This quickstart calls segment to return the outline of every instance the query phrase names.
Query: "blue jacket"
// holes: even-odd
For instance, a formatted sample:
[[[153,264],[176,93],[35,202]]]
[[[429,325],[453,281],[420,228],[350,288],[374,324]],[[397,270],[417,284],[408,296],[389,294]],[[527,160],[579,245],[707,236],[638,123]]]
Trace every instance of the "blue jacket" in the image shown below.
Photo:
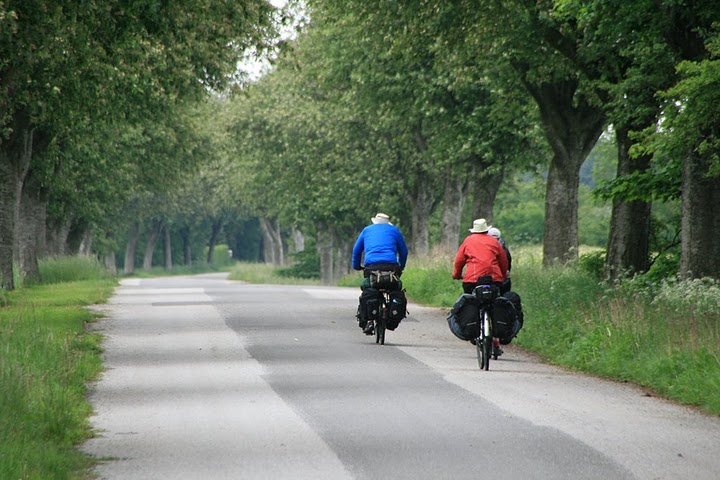
[[[373,264],[380,263],[397,263],[403,268],[405,268],[408,252],[406,244],[403,237],[398,228],[393,225],[380,223],[369,225],[362,230],[358,237],[353,249],[352,258],[352,265],[353,269],[357,270],[361,268],[361,262],[363,250],[365,254],[364,263],[366,267]]]

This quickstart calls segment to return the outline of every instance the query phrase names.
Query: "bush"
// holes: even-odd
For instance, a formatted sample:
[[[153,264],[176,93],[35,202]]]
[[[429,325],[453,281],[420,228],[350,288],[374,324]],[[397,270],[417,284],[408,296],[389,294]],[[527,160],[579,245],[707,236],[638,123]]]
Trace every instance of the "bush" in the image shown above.
[[[680,254],[677,252],[672,252],[659,255],[654,261],[648,272],[642,276],[649,282],[657,282],[665,279],[676,278],[679,270],[680,260]]]
[[[581,255],[578,261],[578,266],[580,270],[591,275],[598,280],[605,278],[605,271],[606,251],[600,250]]]
[[[277,275],[286,276],[297,278],[310,279],[320,279],[320,258],[314,249],[310,250],[307,249],[303,251],[293,254],[292,257],[296,263],[289,267],[277,270]]]
[[[223,244],[219,244],[214,247],[212,260],[211,265],[214,268],[220,268],[230,266],[233,264],[232,256],[228,245]],[[206,259],[207,257],[207,248],[206,250]]]

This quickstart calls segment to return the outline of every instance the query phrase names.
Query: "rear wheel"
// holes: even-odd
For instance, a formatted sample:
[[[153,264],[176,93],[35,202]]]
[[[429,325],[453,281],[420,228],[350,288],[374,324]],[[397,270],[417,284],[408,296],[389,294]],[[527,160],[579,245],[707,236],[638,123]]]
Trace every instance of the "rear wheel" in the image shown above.
[[[376,343],[379,344],[384,345],[386,326],[386,321],[385,317],[386,313],[384,308],[380,316],[376,322],[375,328],[376,338]]]
[[[482,370],[489,370],[489,364],[493,349],[492,342],[491,327],[489,323],[489,319],[485,310],[481,310],[480,317],[480,335],[476,340],[476,345],[479,367]]]
[[[475,339],[475,343],[477,354],[479,368],[482,370],[484,369],[485,361],[482,344],[482,337],[479,337]]]

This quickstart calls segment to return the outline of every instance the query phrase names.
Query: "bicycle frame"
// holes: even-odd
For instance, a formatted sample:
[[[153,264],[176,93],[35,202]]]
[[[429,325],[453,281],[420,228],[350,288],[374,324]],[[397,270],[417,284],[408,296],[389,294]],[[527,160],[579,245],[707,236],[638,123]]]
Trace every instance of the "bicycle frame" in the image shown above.
[[[493,352],[493,338],[491,312],[493,301],[496,293],[493,285],[480,285],[473,290],[473,293],[479,301],[478,318],[478,329],[479,335],[475,340],[478,358],[478,363],[481,370],[489,370],[490,357]]]
[[[380,289],[380,309],[378,318],[375,322],[375,329],[376,343],[379,344],[384,345],[388,314],[389,314],[389,292],[384,289]]]

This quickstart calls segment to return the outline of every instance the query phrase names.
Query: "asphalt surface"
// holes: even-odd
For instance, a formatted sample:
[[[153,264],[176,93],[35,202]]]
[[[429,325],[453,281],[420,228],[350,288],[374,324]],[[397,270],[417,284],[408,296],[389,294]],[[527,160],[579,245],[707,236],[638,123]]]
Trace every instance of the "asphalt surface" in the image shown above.
[[[720,420],[651,396],[636,387],[576,374],[542,364],[510,344],[501,358],[490,363],[490,372],[479,371],[474,347],[453,337],[446,324],[446,310],[409,305],[410,315],[395,332],[388,331],[384,347],[361,333],[354,319],[359,289],[320,287],[252,285],[226,281],[221,274],[124,281],[103,311],[107,317],[96,325],[105,336],[105,374],[92,388],[90,399],[96,412],[91,421],[99,434],[82,448],[103,460],[95,472],[103,479],[681,479],[720,479]]]

